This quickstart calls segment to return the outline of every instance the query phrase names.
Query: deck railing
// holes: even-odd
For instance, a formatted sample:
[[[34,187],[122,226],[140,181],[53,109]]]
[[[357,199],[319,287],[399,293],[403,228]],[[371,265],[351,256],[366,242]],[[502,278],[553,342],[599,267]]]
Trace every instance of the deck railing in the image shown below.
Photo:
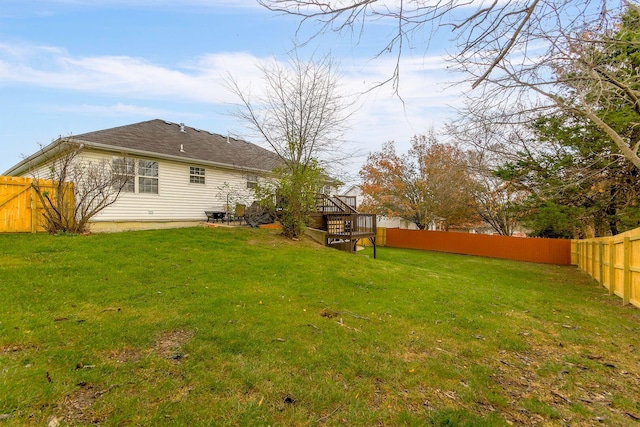
[[[341,213],[341,214],[326,214],[327,232],[329,236],[341,236],[346,237],[350,236],[375,235],[376,231],[376,214]]]
[[[347,196],[330,196],[323,194],[316,194],[316,211],[322,213],[357,213],[355,206],[355,197]]]
[[[332,196],[336,199],[346,208],[345,211],[349,211],[355,213],[357,212],[356,198],[355,196],[337,195],[336,196]]]

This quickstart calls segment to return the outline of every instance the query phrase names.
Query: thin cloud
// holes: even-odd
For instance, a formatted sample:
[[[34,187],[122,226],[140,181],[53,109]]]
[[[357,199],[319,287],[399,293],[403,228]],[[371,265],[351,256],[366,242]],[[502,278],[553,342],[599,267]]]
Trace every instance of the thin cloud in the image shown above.
[[[236,79],[241,87],[247,87],[258,96],[263,89],[258,65],[267,61],[275,61],[273,57],[261,58],[245,52],[234,52],[206,54],[189,63],[169,67],[155,64],[144,59],[125,56],[103,56],[75,57],[64,49],[53,46],[33,46],[23,45],[0,45],[0,85],[19,85],[57,89],[83,94],[118,97],[125,102],[104,106],[87,104],[53,107],[66,112],[144,117],[175,117],[180,114],[165,109],[143,106],[148,100],[171,105],[175,102],[192,102],[221,106],[239,101],[224,87],[224,79],[229,75]],[[431,125],[438,127],[445,118],[449,104],[455,103],[461,87],[445,87],[440,84],[449,75],[444,61],[441,57],[413,58],[403,58],[400,65],[402,70],[400,92],[405,103],[392,94],[389,85],[371,91],[375,83],[385,80],[395,64],[390,60],[377,61],[366,66],[342,67],[342,83],[348,93],[361,94],[359,109],[355,114],[350,138],[375,151],[386,140],[407,141],[412,134],[424,132]]]
[[[216,81],[213,75],[199,73],[191,74],[175,69],[171,69],[151,63],[143,59],[121,56],[74,57],[62,49],[45,46],[17,46],[0,45],[0,84],[7,85],[16,84],[106,95],[115,95],[141,99],[156,99],[169,98],[187,101],[218,103]]]
[[[99,56],[75,57],[64,49],[57,46],[17,44],[0,44],[0,85],[18,84],[106,95],[115,95],[141,99],[165,99],[213,103],[225,103],[231,101],[223,88],[225,78],[230,75],[242,85],[251,85],[254,90],[260,91],[260,77],[259,64],[275,60],[275,57],[260,57],[244,52],[228,52],[202,55],[193,62],[168,67],[152,63],[145,59],[126,56]],[[400,62],[401,76],[399,92],[405,100],[423,100],[453,95],[460,92],[455,88],[447,89],[440,83],[453,78],[441,56],[421,58],[404,57]],[[390,59],[370,62],[365,66],[342,67],[343,82],[353,93],[365,92],[388,78],[396,63]],[[351,57],[350,63],[364,63]]]

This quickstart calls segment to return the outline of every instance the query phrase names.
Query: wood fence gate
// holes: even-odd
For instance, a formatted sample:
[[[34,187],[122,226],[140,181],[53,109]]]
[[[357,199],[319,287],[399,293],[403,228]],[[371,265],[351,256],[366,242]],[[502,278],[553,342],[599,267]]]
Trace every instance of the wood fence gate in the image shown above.
[[[34,232],[45,231],[43,212],[43,207],[33,186],[34,178],[10,177],[0,176],[0,233]],[[45,191],[49,190],[55,192],[56,185],[54,181],[38,180],[38,185]],[[69,201],[72,205],[73,200]]]

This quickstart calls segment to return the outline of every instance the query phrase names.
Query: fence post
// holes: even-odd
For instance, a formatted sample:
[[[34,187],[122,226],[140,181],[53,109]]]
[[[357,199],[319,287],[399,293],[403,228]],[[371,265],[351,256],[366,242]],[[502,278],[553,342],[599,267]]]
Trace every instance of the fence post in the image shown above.
[[[585,271],[589,276],[593,276],[591,274],[591,262],[590,258],[591,254],[591,247],[590,242],[585,242]]]
[[[599,240],[598,245],[599,269],[598,276],[598,280],[601,285],[604,285],[604,242]]]
[[[589,272],[591,277],[597,280],[595,276],[595,249],[596,245],[595,242],[589,242],[590,248],[589,252],[591,259],[589,270],[591,270]]]
[[[31,214],[31,232],[36,234],[37,230],[37,204],[34,196],[35,190],[33,182],[30,184],[29,191],[30,206]]]
[[[624,237],[624,272],[623,291],[623,295],[622,297],[623,301],[623,305],[628,305],[630,302],[631,278],[630,262],[631,258],[631,246],[629,237]]]
[[[580,269],[583,269],[582,260],[582,249],[581,251],[582,246],[582,242],[578,241],[576,244],[576,254],[577,264]]]
[[[614,295],[615,285],[615,245],[612,239],[609,242],[609,285],[608,289],[609,291],[609,295]]]

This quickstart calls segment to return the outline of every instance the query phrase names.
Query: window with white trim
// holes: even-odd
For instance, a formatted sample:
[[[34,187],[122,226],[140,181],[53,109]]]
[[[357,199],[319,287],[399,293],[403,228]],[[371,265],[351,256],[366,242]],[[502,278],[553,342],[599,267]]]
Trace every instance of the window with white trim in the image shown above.
[[[159,165],[157,161],[145,160],[138,160],[127,158],[113,158],[112,162],[114,173],[117,177],[121,177],[127,181],[122,191],[127,192],[147,193],[152,194],[158,194],[158,189]]]
[[[205,169],[200,167],[190,167],[190,183],[205,184]]]
[[[257,187],[258,183],[258,179],[257,175],[247,175],[247,183],[246,185],[248,189],[252,189]]]
[[[119,187],[121,180],[126,181],[121,190],[123,192],[135,192],[135,160],[130,158],[112,158],[112,165],[115,181],[114,186]]]
[[[158,194],[158,162],[147,160],[138,160],[138,193],[145,193]]]

